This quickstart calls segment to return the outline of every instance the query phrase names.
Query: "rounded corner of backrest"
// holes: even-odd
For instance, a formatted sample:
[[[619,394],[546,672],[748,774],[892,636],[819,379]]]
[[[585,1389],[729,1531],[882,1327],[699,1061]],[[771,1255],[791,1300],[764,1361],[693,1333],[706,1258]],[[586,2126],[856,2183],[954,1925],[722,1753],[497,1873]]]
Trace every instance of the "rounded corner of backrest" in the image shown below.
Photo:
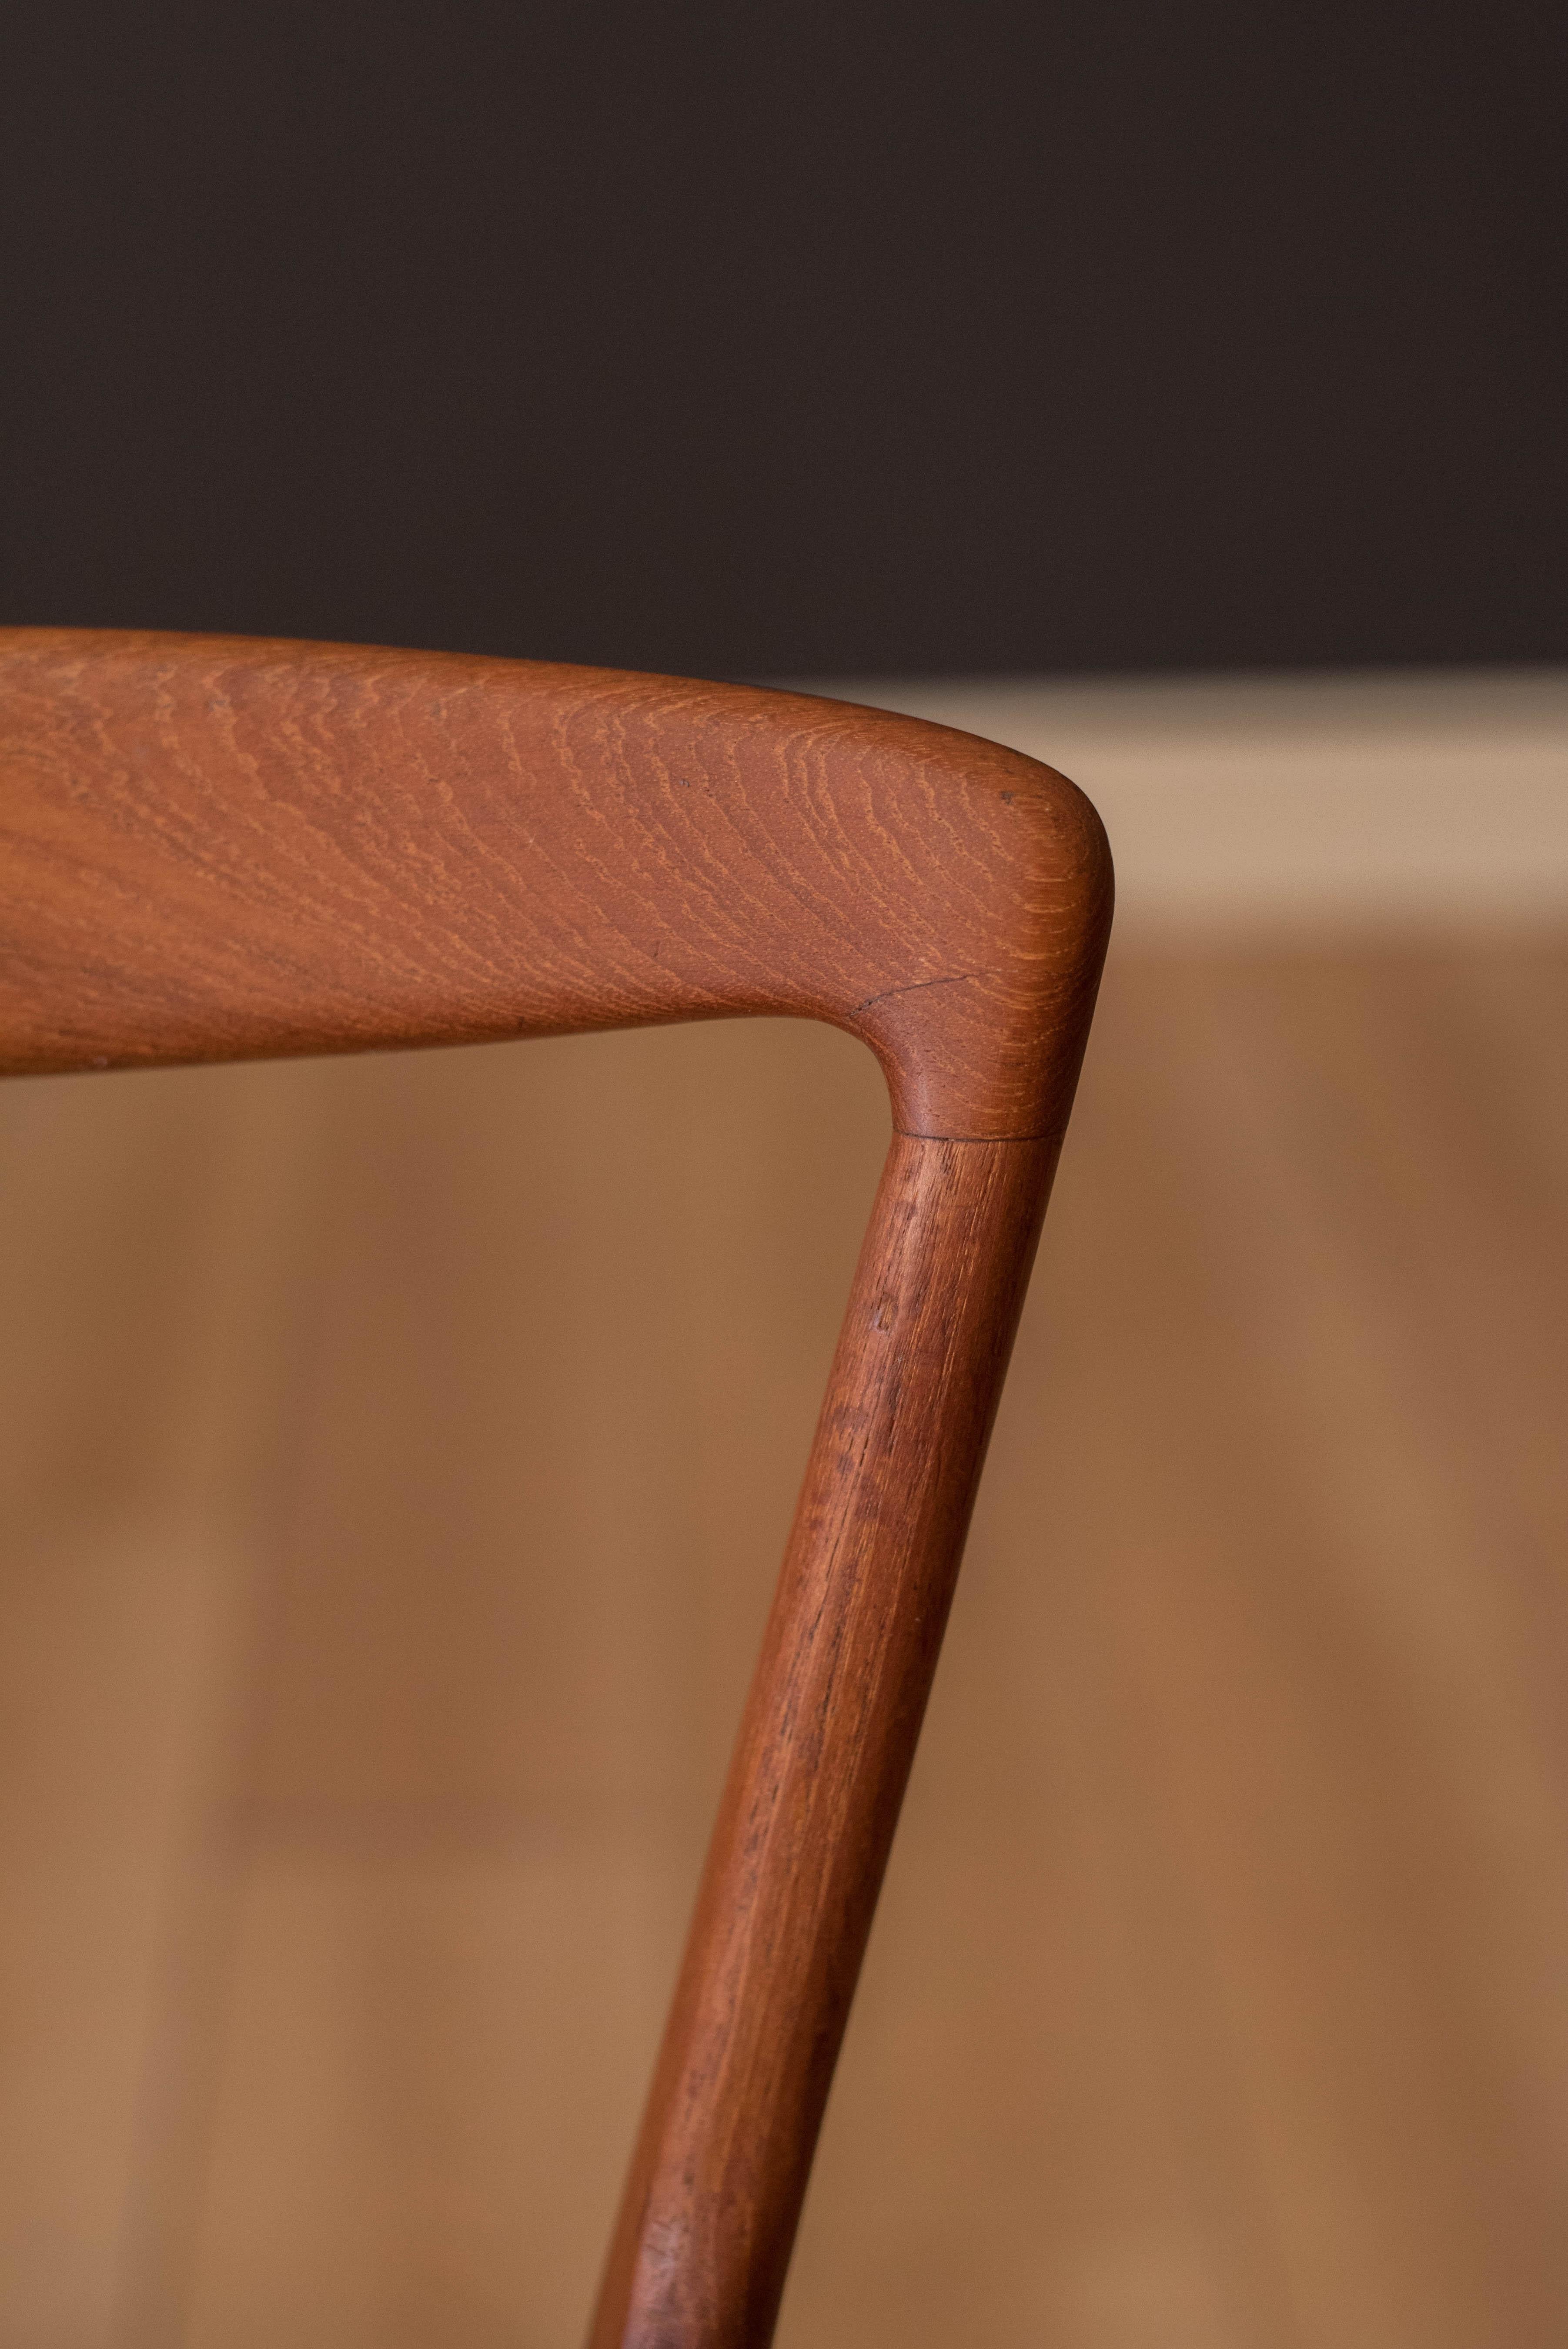
[[[998,743],[918,719],[890,720],[886,747],[905,775],[899,799],[921,802],[933,876],[940,967],[860,1006],[855,1023],[887,1069],[899,1131],[932,1138],[968,1140],[1058,1139],[1071,1103],[1109,936],[1114,895],[1114,870],[1105,826],[1088,795],[1058,771]]]

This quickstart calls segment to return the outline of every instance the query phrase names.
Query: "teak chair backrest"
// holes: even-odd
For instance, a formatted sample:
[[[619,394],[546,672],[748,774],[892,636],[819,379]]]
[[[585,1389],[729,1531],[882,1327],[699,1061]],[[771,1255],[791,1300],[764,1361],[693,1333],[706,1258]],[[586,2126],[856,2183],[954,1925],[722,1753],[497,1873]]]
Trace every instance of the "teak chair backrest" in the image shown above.
[[[593,2349],[753,2349],[770,2338],[819,2126],[934,1666],[984,1454],[1087,1037],[1111,914],[1110,857],[1089,802],[1053,771],[990,743],[906,719],[799,696],[543,664],[255,640],[0,630],[0,1067],[11,1072],[104,1069],[469,1041],[748,1014],[809,1014],[863,1037],[887,1073],[895,1126],[729,1775],[590,2338]]]

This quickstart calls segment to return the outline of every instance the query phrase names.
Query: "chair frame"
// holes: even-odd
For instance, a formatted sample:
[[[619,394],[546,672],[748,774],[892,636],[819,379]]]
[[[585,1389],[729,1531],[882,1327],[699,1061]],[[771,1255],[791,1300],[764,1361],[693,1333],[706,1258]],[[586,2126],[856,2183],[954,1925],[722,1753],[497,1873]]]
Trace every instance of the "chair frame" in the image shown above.
[[[754,1014],[811,1015],[861,1036],[887,1073],[895,1124],[722,1802],[590,2336],[591,2349],[755,2349],[770,2340],[816,2138],[933,1675],[985,1452],[1088,1030],[1111,916],[1110,855],[1090,803],[1055,771],[995,744],[903,718],[802,696],[545,664],[246,639],[49,630],[0,630],[0,1069],[17,1074],[384,1049]]]

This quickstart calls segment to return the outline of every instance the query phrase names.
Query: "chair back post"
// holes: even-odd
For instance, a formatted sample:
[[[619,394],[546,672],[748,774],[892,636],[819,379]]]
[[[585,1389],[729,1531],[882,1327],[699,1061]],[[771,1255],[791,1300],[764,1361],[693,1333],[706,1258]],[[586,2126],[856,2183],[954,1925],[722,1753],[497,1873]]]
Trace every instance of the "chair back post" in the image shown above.
[[[894,1135],[859,1264],[790,1538],[714,1833],[682,1970],[593,2329],[591,2349],[749,2349],[770,2339],[820,2126],[943,1636],[978,1478],[1056,1162],[1053,1140],[943,1140]]]

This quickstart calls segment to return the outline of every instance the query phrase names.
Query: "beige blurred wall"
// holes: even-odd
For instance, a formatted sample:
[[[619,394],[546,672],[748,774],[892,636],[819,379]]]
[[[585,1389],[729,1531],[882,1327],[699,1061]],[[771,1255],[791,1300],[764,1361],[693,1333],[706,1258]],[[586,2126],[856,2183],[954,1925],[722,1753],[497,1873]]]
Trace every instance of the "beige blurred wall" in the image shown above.
[[[1568,2335],[1568,1819],[1564,1278],[1568,1152],[1568,679],[1534,677],[852,688],[1048,754],[1100,801],[1119,858],[1123,917],[933,1707],[813,2184],[780,2336],[785,2344],[1061,2344],[1064,2349],[1545,2349]],[[888,1123],[875,1065],[832,1030],[769,1021],[376,1061],[15,1084],[0,1092],[0,2349],[558,2344],[580,2329]]]
[[[1568,670],[1535,669],[1082,681],[870,681],[833,691],[1000,739],[1067,771],[1097,800],[1116,847],[1122,937],[1315,929],[1333,924],[1387,935],[1442,923],[1556,924],[1568,905]]]

